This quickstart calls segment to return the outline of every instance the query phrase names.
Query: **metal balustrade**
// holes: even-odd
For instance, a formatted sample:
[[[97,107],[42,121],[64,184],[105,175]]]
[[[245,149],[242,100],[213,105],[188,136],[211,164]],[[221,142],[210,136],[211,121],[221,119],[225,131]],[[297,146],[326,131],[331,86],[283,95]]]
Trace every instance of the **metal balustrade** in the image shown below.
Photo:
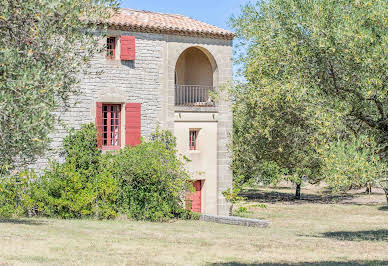
[[[215,106],[214,102],[211,98],[211,94],[214,90],[214,87],[209,86],[191,85],[175,85],[175,105],[178,106],[200,106],[198,107],[204,106],[206,107],[211,106]]]

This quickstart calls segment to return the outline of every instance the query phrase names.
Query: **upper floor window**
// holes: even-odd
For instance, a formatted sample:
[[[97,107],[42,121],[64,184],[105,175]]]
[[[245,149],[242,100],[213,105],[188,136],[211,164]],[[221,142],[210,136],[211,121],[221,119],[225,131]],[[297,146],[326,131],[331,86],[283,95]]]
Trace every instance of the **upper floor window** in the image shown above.
[[[120,148],[121,144],[121,136],[120,132],[121,124],[121,118],[120,113],[121,105],[108,104],[104,104],[102,107],[103,128],[102,135],[102,146],[108,148]]]
[[[112,59],[116,58],[115,57],[116,38],[114,37],[108,37],[107,40],[107,48],[106,52],[107,58]]]
[[[198,130],[192,130],[192,128],[189,132],[189,149],[192,150],[197,150],[197,142],[198,134]]]

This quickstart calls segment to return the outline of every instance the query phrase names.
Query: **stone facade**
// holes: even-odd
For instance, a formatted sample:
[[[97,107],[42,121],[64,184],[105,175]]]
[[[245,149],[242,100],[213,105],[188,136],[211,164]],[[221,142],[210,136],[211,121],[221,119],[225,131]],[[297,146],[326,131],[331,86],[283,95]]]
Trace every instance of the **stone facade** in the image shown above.
[[[225,200],[221,192],[232,186],[232,174],[229,168],[230,158],[227,147],[232,128],[232,114],[229,103],[222,97],[217,101],[215,107],[175,107],[175,69],[178,58],[185,50],[191,47],[196,47],[206,54],[212,66],[213,72],[213,85],[219,88],[232,80],[232,40],[215,39],[164,34],[136,32],[129,32],[117,30],[110,30],[108,35],[117,37],[115,59],[107,59],[104,54],[97,55],[92,62],[92,72],[102,71],[101,75],[89,75],[82,78],[81,87],[82,95],[72,99],[72,106],[68,112],[59,115],[66,126],[59,126],[57,131],[53,136],[52,149],[36,163],[36,168],[40,169],[46,166],[49,158],[54,159],[60,159],[58,152],[68,128],[80,128],[82,124],[96,121],[96,102],[102,102],[116,104],[123,104],[128,102],[141,103],[141,135],[146,138],[153,132],[158,124],[163,128],[174,132],[176,120],[176,114],[183,113],[193,114],[192,122],[196,120],[196,115],[200,116],[204,114],[216,114],[216,124],[217,148],[215,161],[216,185],[209,193],[213,193],[216,200],[212,203],[215,211],[210,212],[214,215],[228,215],[230,206]],[[136,61],[120,61],[120,43],[119,38],[123,35],[136,36]],[[121,121],[122,131],[125,130],[125,122]],[[122,112],[122,120],[126,118]],[[122,145],[126,144],[122,140]]]

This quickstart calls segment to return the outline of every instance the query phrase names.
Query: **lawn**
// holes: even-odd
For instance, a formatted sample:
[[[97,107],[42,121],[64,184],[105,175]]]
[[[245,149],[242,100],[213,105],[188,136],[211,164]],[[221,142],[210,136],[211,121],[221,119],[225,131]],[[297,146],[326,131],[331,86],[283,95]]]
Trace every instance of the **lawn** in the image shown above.
[[[204,265],[289,265],[388,265],[388,208],[384,207],[385,199],[382,191],[375,190],[373,195],[365,195],[359,191],[339,197],[330,197],[314,188],[304,188],[303,200],[297,201],[292,200],[292,190],[288,186],[283,188],[247,190],[245,194],[248,200],[242,205],[249,207],[244,216],[271,220],[270,228],[252,228],[195,221],[178,221],[167,223],[134,222],[123,219],[112,221],[33,219],[0,220],[0,264],[48,264],[52,265],[65,264],[89,265],[120,264],[143,265],[153,264]],[[263,202],[267,208],[259,207]]]

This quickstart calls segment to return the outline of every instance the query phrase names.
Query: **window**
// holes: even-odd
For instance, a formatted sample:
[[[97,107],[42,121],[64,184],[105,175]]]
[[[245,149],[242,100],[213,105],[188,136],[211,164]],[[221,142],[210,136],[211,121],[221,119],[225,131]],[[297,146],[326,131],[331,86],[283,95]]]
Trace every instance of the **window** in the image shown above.
[[[119,149],[121,145],[121,118],[120,113],[121,105],[105,104],[107,105],[102,105],[103,130],[102,133],[102,146],[109,149],[115,149],[115,148]]]
[[[189,149],[192,150],[197,150],[197,144],[198,130],[190,130],[189,135]]]
[[[114,37],[108,37],[107,40],[107,58],[112,59],[116,58],[115,57],[115,53],[116,39],[115,37]]]

